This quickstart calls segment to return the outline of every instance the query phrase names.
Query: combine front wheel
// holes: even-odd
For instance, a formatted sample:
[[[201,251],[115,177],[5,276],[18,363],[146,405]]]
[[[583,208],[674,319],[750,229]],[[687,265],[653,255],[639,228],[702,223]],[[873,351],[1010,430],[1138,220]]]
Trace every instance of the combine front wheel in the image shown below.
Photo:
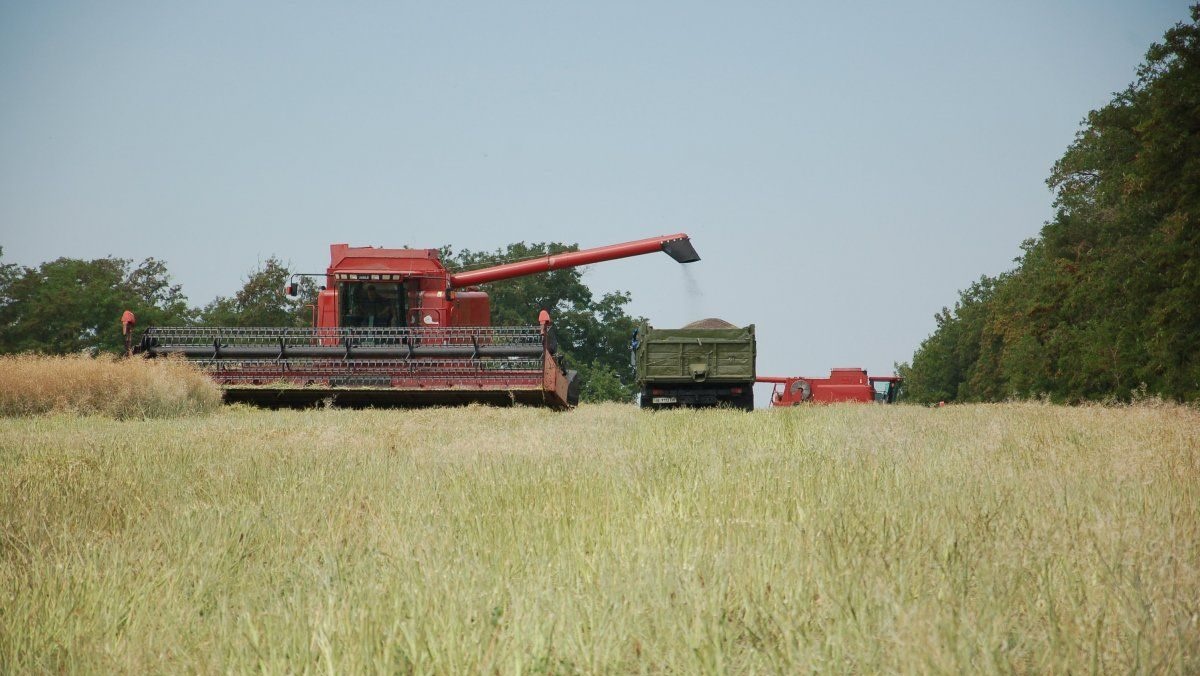
[[[567,389],[567,404],[571,407],[575,407],[579,404],[580,390],[581,386],[577,371],[573,370],[566,370],[566,379],[568,384]]]

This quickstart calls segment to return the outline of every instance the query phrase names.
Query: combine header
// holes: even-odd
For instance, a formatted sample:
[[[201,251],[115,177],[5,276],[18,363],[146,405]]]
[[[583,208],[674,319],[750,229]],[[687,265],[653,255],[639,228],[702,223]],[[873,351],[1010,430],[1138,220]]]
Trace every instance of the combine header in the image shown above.
[[[828,378],[759,376],[757,382],[775,384],[771,400],[771,406],[783,407],[812,403],[868,402],[894,403],[899,390],[900,377],[894,376],[869,376],[866,370],[859,368],[833,368]]]
[[[685,233],[547,256],[452,274],[443,265],[436,249],[392,249],[331,245],[331,261],[317,299],[313,328],[150,327],[131,351],[149,356],[181,355],[196,363],[224,388],[226,400],[273,406],[307,405],[331,399],[339,406],[487,404],[500,405],[523,404],[563,409],[576,405],[578,397],[576,374],[561,365],[550,316],[543,309],[535,326],[491,327],[489,297],[477,285],[522,276],[661,251],[683,264],[700,260]],[[294,296],[295,286],[289,283],[287,293]],[[129,332],[132,317],[122,323]]]

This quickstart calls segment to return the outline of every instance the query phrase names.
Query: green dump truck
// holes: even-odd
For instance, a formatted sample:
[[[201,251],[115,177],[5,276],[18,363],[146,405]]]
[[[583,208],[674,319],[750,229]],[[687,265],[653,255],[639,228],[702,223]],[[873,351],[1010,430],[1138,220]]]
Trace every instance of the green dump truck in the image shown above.
[[[756,350],[754,325],[740,328],[721,320],[707,319],[676,329],[656,329],[644,323],[637,331],[632,342],[633,359],[637,377],[638,401],[641,408],[703,407],[726,406],[748,410],[753,410],[753,386],[756,378],[755,365]]]

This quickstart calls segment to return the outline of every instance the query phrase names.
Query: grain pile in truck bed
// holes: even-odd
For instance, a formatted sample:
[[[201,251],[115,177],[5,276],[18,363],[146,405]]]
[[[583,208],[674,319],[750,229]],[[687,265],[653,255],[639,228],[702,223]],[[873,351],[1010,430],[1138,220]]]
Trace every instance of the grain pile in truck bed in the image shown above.
[[[739,328],[734,325],[719,318],[708,318],[692,322],[681,328],[688,329],[716,329]]]

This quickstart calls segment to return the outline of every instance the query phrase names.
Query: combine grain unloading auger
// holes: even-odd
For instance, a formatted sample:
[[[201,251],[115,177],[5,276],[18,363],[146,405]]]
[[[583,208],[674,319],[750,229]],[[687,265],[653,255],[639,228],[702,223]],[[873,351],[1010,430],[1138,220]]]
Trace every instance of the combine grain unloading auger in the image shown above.
[[[563,409],[573,406],[579,397],[575,374],[562,366],[549,313],[542,311],[535,326],[491,327],[489,297],[476,285],[533,274],[662,251],[682,264],[700,260],[686,234],[681,233],[453,273],[444,268],[437,249],[390,249],[332,244],[330,264],[315,307],[315,326],[310,328],[150,327],[132,351],[149,356],[183,355],[203,369],[224,389],[226,401],[242,401],[271,406],[305,405],[330,400],[341,406],[409,405],[449,405],[476,402],[498,405],[523,404]]]

